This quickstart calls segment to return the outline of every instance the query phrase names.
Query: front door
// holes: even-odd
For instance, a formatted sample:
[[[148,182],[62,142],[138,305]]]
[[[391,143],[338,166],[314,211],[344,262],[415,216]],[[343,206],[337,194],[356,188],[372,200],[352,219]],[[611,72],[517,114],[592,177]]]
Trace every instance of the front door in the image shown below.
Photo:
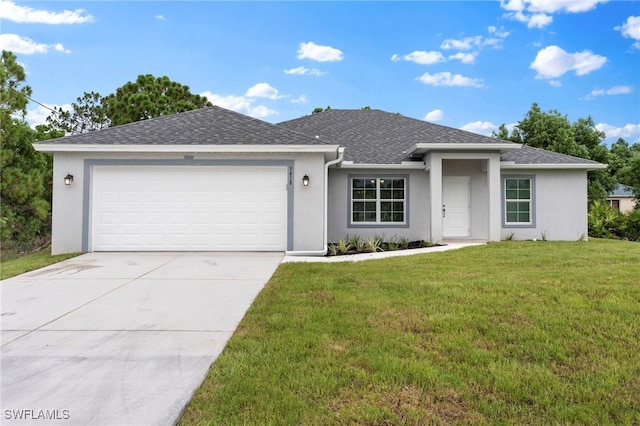
[[[470,237],[470,178],[467,176],[443,176],[443,187],[442,194],[443,204],[442,208],[443,224],[443,237]]]

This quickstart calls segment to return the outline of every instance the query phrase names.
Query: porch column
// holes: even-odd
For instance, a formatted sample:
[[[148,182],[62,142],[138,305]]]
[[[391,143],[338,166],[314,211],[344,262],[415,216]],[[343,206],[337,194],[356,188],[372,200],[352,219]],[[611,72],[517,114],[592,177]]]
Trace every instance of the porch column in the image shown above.
[[[500,161],[500,154],[491,154],[488,160],[488,167],[487,174],[489,190],[489,241],[500,241],[501,237],[502,217],[502,193],[501,184]]]
[[[431,236],[431,240],[435,243],[441,243],[443,238],[442,205],[442,155],[438,153],[433,153],[428,156],[427,166],[430,171],[430,186],[431,202],[430,206]]]

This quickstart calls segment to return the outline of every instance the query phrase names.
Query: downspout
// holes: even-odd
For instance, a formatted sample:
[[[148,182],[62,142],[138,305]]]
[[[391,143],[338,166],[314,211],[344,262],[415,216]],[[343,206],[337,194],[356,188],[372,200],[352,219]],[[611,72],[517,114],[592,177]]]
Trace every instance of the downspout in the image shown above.
[[[295,256],[326,256],[328,249],[328,168],[343,161],[345,147],[338,147],[338,158],[329,162],[325,163],[324,180],[324,203],[323,226],[323,245],[324,249],[319,251],[299,251],[287,252],[286,255]]]

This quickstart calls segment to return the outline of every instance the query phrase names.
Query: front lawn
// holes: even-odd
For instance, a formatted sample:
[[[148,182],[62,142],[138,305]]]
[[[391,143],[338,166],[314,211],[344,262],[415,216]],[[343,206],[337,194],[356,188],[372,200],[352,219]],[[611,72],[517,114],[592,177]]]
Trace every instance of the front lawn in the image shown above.
[[[640,424],[640,243],[605,240],[585,242],[504,242],[446,252],[353,263],[325,264],[282,264],[255,302],[187,408],[179,424],[325,425],[331,424],[404,425],[449,424]]]
[[[4,261],[0,263],[0,279],[4,280],[20,274],[44,267],[79,255],[79,253],[56,255],[52,256],[50,247],[30,254]]]

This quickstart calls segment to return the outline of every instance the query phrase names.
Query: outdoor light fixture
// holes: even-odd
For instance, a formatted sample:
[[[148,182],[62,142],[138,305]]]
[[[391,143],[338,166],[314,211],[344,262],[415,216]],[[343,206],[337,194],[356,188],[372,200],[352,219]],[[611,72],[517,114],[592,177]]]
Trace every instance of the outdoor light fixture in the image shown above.
[[[67,174],[64,179],[64,184],[68,186],[72,183],[74,178],[73,175],[69,174]]]
[[[309,185],[310,181],[310,179],[308,175],[304,175],[303,179],[302,180],[303,186],[305,186],[305,187]]]

